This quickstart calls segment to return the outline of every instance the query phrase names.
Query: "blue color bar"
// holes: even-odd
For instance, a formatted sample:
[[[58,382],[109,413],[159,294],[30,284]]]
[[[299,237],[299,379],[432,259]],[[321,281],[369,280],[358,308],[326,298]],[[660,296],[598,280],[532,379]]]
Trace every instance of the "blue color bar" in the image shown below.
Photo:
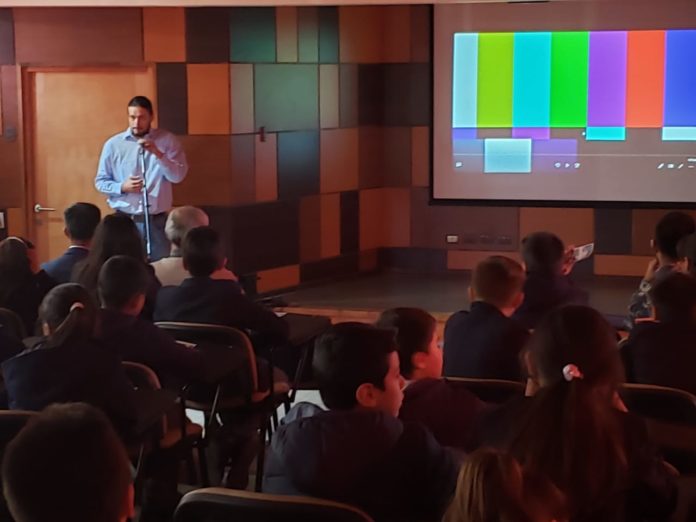
[[[513,93],[513,127],[539,128],[550,127],[551,83],[551,32],[539,32],[537,33],[515,33],[514,38]]]
[[[477,128],[477,94],[478,72],[478,33],[455,33],[454,38],[453,69],[453,94],[452,98],[453,116],[452,126],[462,128]]]
[[[696,141],[696,127],[664,127],[662,130],[662,141]]]
[[[664,127],[696,127],[696,68],[693,63],[696,55],[696,30],[668,30],[666,36],[665,87],[664,98],[665,102],[664,121]]]
[[[484,140],[484,173],[530,173],[532,160],[532,139],[499,139],[496,138]]]
[[[625,127],[587,127],[585,137],[587,141],[625,141],[626,137],[626,131]]]

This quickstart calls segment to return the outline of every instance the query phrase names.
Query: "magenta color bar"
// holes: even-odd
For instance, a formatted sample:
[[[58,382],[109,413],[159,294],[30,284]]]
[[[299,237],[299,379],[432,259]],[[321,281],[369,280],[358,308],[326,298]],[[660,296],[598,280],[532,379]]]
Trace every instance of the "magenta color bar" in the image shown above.
[[[538,127],[530,127],[524,128],[521,127],[517,128],[512,128],[512,138],[529,138],[537,140],[546,140],[550,139],[550,128]]]
[[[622,31],[590,32],[589,50],[588,127],[624,127],[626,119],[626,106],[627,48],[627,31]]]

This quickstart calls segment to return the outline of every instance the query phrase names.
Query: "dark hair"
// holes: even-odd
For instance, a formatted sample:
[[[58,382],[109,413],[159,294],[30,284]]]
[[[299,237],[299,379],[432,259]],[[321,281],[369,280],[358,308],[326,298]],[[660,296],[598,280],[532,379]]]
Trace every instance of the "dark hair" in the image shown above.
[[[558,522],[568,520],[569,516],[566,498],[562,491],[545,476],[537,472],[531,472],[525,469],[524,478],[523,495],[526,509],[533,520],[553,520]]]
[[[117,255],[126,255],[144,263],[145,258],[142,240],[135,224],[130,217],[124,214],[113,214],[105,216],[96,229],[90,250],[86,259],[76,265],[72,278],[87,288],[96,298],[99,273],[103,264],[111,257]]]
[[[384,380],[389,370],[389,354],[397,350],[393,332],[362,323],[347,322],[334,325],[317,339],[314,350],[313,361],[313,368],[323,402],[331,409],[344,410],[353,409],[357,404],[356,391],[362,384],[369,383],[384,390]]]
[[[686,259],[688,268],[688,273],[696,278],[696,233],[682,237],[677,246],[677,256],[679,260]]]
[[[532,379],[537,381],[541,387],[532,400],[529,409],[512,438],[511,451],[525,467],[548,476],[568,495],[570,510],[574,514],[581,510],[600,505],[616,491],[616,487],[625,477],[627,466],[622,433],[613,404],[614,395],[624,376],[614,330],[598,312],[588,307],[572,305],[551,311],[536,328],[526,347],[532,370]],[[563,373],[567,365],[575,365],[583,377],[568,380]]]
[[[15,237],[8,237],[0,242],[0,306],[9,306],[9,301],[16,290],[22,287],[33,275],[27,244],[22,239]]]
[[[412,356],[418,352],[428,353],[428,347],[435,333],[437,324],[436,319],[425,310],[414,308],[394,308],[383,312],[376,323],[377,328],[392,329],[396,334],[401,373],[405,378],[411,378],[413,371],[413,365]]]
[[[18,522],[74,522],[118,522],[123,513],[131,480],[131,473],[127,453],[109,421],[101,411],[84,403],[51,405],[32,419],[7,446],[2,465],[2,478],[4,494],[13,518]]]
[[[477,297],[483,301],[500,308],[508,306],[514,297],[521,292],[524,285],[525,277],[523,267],[516,261],[504,256],[490,256],[478,264],[472,274],[472,286]]]
[[[649,293],[650,299],[655,309],[656,319],[662,322],[674,321],[681,322],[692,322],[696,321],[696,279],[690,275],[678,272],[671,272],[654,286]]]
[[[120,310],[125,306],[135,297],[140,294],[145,295],[150,285],[150,276],[143,263],[130,257],[120,255],[112,257],[105,262],[99,273],[98,286],[100,301],[105,308]]]
[[[555,273],[559,271],[562,264],[564,253],[564,245],[561,239],[554,234],[547,232],[535,232],[525,237],[522,242],[522,248],[521,253],[528,273],[536,272],[545,273]]]
[[[152,102],[148,98],[144,96],[135,96],[128,102],[128,107],[139,107],[144,109],[148,111],[151,116],[154,112]]]
[[[218,233],[212,228],[208,226],[193,228],[187,232],[182,243],[182,255],[184,265],[191,275],[195,277],[202,276],[209,276],[222,265],[224,257]]]
[[[39,322],[47,324],[51,332],[47,338],[47,345],[51,347],[58,347],[67,343],[87,340],[93,336],[96,322],[96,306],[89,292],[81,285],[74,283],[66,283],[54,287],[44,298],[39,308]]]
[[[64,213],[64,219],[67,231],[71,239],[79,241],[87,241],[91,240],[98,225],[101,219],[101,212],[98,207],[90,203],[78,202],[67,208]]]
[[[654,240],[655,248],[661,253],[674,261],[679,259],[677,248],[679,241],[684,237],[694,233],[696,229],[693,217],[683,212],[674,211],[668,213],[661,218],[656,226]]]

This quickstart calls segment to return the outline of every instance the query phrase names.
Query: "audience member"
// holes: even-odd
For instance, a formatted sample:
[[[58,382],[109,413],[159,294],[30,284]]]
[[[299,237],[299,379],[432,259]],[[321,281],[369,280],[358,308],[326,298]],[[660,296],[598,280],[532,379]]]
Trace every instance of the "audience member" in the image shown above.
[[[456,484],[457,466],[451,454],[437,443],[428,430],[418,424],[402,423],[397,417],[403,396],[403,385],[393,333],[368,325],[356,323],[342,323],[334,326],[317,340],[313,364],[322,399],[330,410],[296,420],[280,427],[272,440],[264,478],[264,492],[284,494],[302,494],[351,503],[363,509],[377,521],[439,520],[450,498]]]
[[[674,509],[676,493],[673,478],[651,444],[643,421],[627,413],[616,392],[622,377],[622,369],[613,329],[601,315],[591,308],[570,305],[553,311],[544,318],[531,337],[525,352],[530,380],[528,391],[534,397],[516,399],[503,406],[482,424],[483,441],[509,450],[525,468],[549,477],[567,496],[571,521],[613,522],[666,519]]]
[[[629,308],[629,317],[631,324],[635,324],[636,320],[650,318],[652,314],[652,310],[649,293],[652,287],[673,271],[687,271],[687,261],[679,256],[677,246],[682,239],[696,231],[696,226],[692,217],[686,213],[674,211],[667,214],[660,219],[656,226],[654,236],[651,244],[655,250],[656,256],[648,265],[646,272],[637,292],[631,297]]]
[[[527,275],[523,289],[524,298],[522,303],[512,316],[528,329],[534,329],[541,319],[550,311],[558,307],[568,304],[588,304],[588,294],[575,286],[569,275],[574,265],[573,248],[566,249],[561,239],[552,233],[544,232],[536,232],[524,238],[522,242],[522,257],[525,264]]]
[[[288,324],[269,310],[254,302],[243,294],[238,283],[231,280],[212,280],[211,275],[226,264],[218,233],[210,227],[198,227],[189,231],[182,244],[182,250],[184,267],[192,275],[176,287],[163,287],[159,293],[155,313],[155,321],[179,321],[216,324],[251,330],[256,345],[264,345],[269,342],[283,342],[287,340],[289,331]]]
[[[15,522],[125,522],[134,516],[134,495],[130,465],[126,451],[110,423],[103,413],[88,404],[75,404],[51,405],[31,420],[9,444],[5,452],[2,467],[3,492]]]
[[[690,234],[683,237],[679,242],[677,248],[677,255],[678,259],[686,262],[685,271],[696,278],[696,234]]]
[[[376,324],[378,328],[391,329],[395,331],[401,374],[406,380],[403,402],[398,416],[405,422],[419,422],[428,428],[440,444],[467,450],[473,449],[473,429],[476,418],[484,408],[484,404],[474,395],[466,389],[454,383],[441,379],[443,360],[439,337],[436,330],[437,324],[435,318],[423,310],[414,308],[395,308],[382,313]]]
[[[123,371],[119,360],[92,340],[96,317],[96,307],[86,289],[77,284],[67,283],[56,287],[47,294],[40,306],[39,317],[45,337],[41,339],[31,348],[4,362],[2,367],[10,408],[39,411],[50,404],[58,402],[88,402],[102,409],[109,417],[122,434],[127,434],[136,420],[135,399],[133,389]]]
[[[24,323],[25,330],[29,334],[33,333],[36,325],[37,311],[42,300],[46,294],[56,283],[42,270],[35,271],[30,250],[33,250],[33,245],[27,241],[17,237],[8,237],[0,242],[0,307],[9,309],[16,313]]]
[[[94,299],[98,301],[98,277],[103,264],[111,257],[117,255],[124,255],[136,259],[145,265],[145,256],[141,237],[135,224],[130,217],[124,214],[114,214],[106,216],[98,226],[95,233],[91,248],[87,257],[75,266],[72,277],[73,281],[82,284],[92,295]],[[155,275],[154,271],[150,265],[146,265],[149,275],[149,282],[142,317],[148,319],[152,319],[157,292],[161,286]]]
[[[199,208],[191,206],[183,206],[173,209],[168,215],[165,227],[165,233],[171,244],[171,250],[169,256],[152,263],[156,275],[163,286],[178,286],[191,275],[184,267],[181,251],[181,244],[187,232],[193,228],[209,225],[209,216]],[[210,274],[211,279],[221,279],[237,281],[236,275],[224,266]]]
[[[101,219],[101,212],[98,207],[90,203],[79,202],[66,209],[64,213],[64,220],[65,224],[64,233],[71,243],[66,252],[59,257],[43,264],[42,267],[50,277],[58,283],[66,283],[71,281],[72,272],[75,265],[87,257],[89,249],[95,230]]]
[[[632,330],[622,352],[628,380],[633,382],[666,386],[682,389],[696,395],[696,380],[692,371],[696,364],[696,284],[696,279],[689,275],[672,271],[651,289],[649,296],[655,311],[656,321],[639,322]]]
[[[568,522],[568,516],[567,499],[560,489],[545,476],[539,473],[535,473],[524,470],[523,496],[525,503],[525,507],[530,517],[533,522]]]
[[[512,380],[522,380],[519,354],[529,336],[527,329],[511,317],[524,299],[522,289],[525,282],[525,275],[522,266],[515,261],[503,256],[491,256],[477,265],[472,275],[472,281],[469,292],[471,303],[470,312],[460,311],[450,317],[445,327],[444,360],[444,373],[448,376]]]

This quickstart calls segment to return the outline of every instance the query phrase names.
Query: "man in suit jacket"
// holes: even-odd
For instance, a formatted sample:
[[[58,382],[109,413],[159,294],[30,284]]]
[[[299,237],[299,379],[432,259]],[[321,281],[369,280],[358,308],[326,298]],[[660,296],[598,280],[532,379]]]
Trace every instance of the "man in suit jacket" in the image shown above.
[[[522,380],[519,355],[530,334],[520,323],[510,318],[525,297],[522,291],[525,278],[522,266],[514,260],[501,256],[491,256],[479,264],[474,271],[470,288],[471,310],[457,312],[449,318],[445,327],[444,360],[444,376],[515,380]]]
[[[60,284],[70,282],[73,269],[77,263],[87,257],[90,244],[96,228],[101,219],[101,213],[99,208],[90,203],[79,202],[66,209],[64,213],[65,228],[64,232],[70,241],[70,245],[65,253],[59,257],[43,264],[42,269],[54,280]]]

